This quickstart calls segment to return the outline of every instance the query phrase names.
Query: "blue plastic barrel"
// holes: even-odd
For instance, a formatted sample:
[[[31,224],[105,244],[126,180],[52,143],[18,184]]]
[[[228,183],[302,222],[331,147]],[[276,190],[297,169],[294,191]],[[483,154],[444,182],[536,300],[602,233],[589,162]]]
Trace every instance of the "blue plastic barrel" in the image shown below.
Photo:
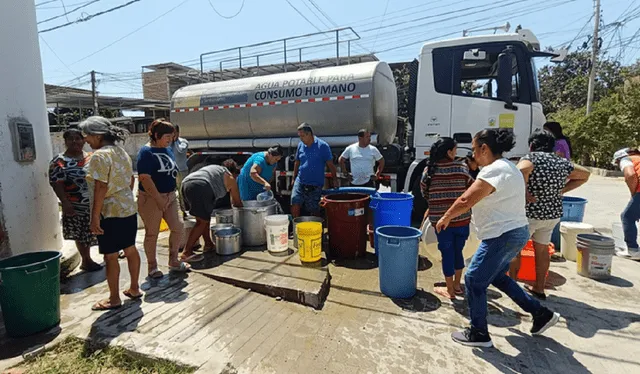
[[[577,197],[569,197],[565,196],[563,199],[563,215],[560,222],[583,222],[587,201],[586,199]],[[560,252],[561,248],[560,247],[560,223],[554,229],[552,235],[551,242],[555,245],[556,252]]]
[[[387,296],[393,298],[410,298],[414,296],[416,292],[417,283],[418,261],[418,250],[421,231],[413,227],[399,226],[383,226],[376,230],[375,235],[378,239],[379,253],[379,275],[380,291]]]
[[[371,200],[370,207],[373,212],[373,221],[374,233],[380,227],[389,225],[400,226],[411,226],[411,218],[413,206],[413,195],[406,193],[379,193],[371,196]],[[377,234],[374,237],[374,249],[377,255],[378,250],[377,239]]]

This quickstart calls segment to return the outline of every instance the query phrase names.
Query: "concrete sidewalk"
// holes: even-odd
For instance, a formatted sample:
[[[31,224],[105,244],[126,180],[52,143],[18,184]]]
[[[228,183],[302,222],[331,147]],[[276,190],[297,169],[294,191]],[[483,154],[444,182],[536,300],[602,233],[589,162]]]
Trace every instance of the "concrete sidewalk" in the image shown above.
[[[379,293],[378,272],[373,254],[360,261],[347,261],[330,265],[331,287],[325,306],[318,310],[251,292],[192,273],[187,276],[166,276],[159,281],[146,281],[143,286],[147,294],[141,302],[129,302],[120,310],[104,313],[90,312],[90,305],[107,294],[103,274],[77,274],[63,288],[63,318],[60,331],[55,331],[41,342],[71,334],[125,347],[142,354],[170,359],[199,367],[201,373],[315,373],[319,372],[350,373],[640,373],[640,263],[614,257],[612,279],[603,283],[579,276],[574,262],[552,263],[546,306],[563,314],[560,323],[543,337],[530,337],[531,318],[497,290],[490,289],[489,312],[490,331],[496,347],[491,349],[472,349],[452,343],[449,334],[468,325],[466,303],[461,299],[454,302],[442,300],[433,294],[433,285],[443,280],[438,256],[422,247],[417,295],[412,300],[392,300]],[[620,180],[595,177],[574,195],[590,199],[585,220],[603,228],[609,226],[625,205],[628,194]],[[10,340],[0,334],[0,369],[12,362],[7,358],[18,356],[29,342]],[[121,262],[123,287],[126,280],[125,262]]]

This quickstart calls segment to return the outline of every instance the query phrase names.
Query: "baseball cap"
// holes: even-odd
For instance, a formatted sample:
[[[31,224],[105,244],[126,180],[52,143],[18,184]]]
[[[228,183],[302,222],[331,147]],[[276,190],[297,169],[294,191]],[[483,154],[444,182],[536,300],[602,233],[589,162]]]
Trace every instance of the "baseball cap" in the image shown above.
[[[623,148],[625,149],[621,149],[615,152],[613,157],[612,164],[614,164],[614,165],[621,159],[629,156],[629,148]]]
[[[111,125],[111,122],[105,118],[101,116],[91,116],[80,123],[79,127],[82,132],[87,135],[103,135],[109,133],[109,129]]]

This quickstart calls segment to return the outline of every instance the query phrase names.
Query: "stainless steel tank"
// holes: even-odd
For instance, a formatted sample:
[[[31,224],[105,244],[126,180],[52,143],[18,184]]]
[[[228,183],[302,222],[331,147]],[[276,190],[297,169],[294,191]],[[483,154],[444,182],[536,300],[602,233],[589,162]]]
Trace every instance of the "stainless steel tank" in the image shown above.
[[[246,143],[251,147],[257,146],[250,139],[284,138],[297,137],[296,127],[302,122],[310,123],[319,137],[356,135],[359,129],[366,128],[377,134],[377,143],[385,145],[392,142],[395,136],[397,123],[397,96],[394,78],[390,68],[385,62],[370,62],[357,64],[216,82],[187,86],[175,92],[171,102],[171,121],[181,126],[181,135],[191,140],[230,139],[247,139]]]

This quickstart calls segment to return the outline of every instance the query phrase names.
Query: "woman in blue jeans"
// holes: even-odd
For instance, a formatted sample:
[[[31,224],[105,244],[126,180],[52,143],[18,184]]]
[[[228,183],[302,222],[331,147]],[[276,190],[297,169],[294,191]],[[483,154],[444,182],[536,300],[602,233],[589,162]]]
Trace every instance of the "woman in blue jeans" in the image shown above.
[[[473,181],[465,162],[455,160],[457,149],[457,144],[455,140],[449,137],[442,137],[431,146],[429,162],[422,175],[421,184],[422,195],[428,203],[429,208],[425,213],[424,220],[429,219],[431,224],[435,226],[441,217],[468,188]],[[457,295],[464,295],[461,284],[462,271],[465,267],[463,253],[464,246],[469,236],[469,226],[471,218],[471,211],[467,211],[451,220],[447,228],[437,233],[438,247],[442,256],[442,267],[447,287],[436,287],[433,292],[450,299],[455,299]]]
[[[488,331],[487,318],[487,289],[489,285],[494,285],[513,300],[524,310],[533,316],[532,335],[539,335],[558,322],[560,315],[549,310],[527,294],[518,284],[506,275],[510,263],[526,244],[530,236],[525,208],[525,182],[522,174],[513,163],[502,157],[504,152],[509,152],[515,145],[515,139],[512,131],[505,129],[488,129],[475,134],[472,144],[473,156],[482,168],[477,179],[472,185],[451,207],[436,224],[436,231],[440,232],[448,228],[453,218],[473,208],[474,222],[478,232],[478,238],[482,241],[468,268],[465,278],[466,294],[470,313],[471,327],[452,334],[453,340],[463,345],[479,347],[489,347],[493,345]]]

